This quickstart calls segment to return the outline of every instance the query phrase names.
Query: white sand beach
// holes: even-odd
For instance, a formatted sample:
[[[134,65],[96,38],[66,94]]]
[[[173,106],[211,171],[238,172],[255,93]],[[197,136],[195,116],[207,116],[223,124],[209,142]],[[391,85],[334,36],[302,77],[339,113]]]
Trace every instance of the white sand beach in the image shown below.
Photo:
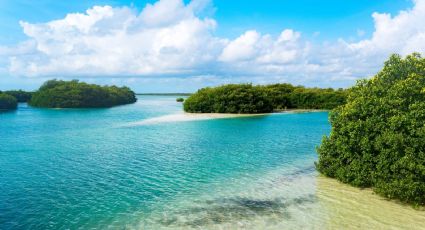
[[[206,120],[215,119],[238,118],[242,117],[246,117],[265,116],[269,114],[242,114],[208,113],[178,113],[176,114],[172,114],[161,116],[146,119],[139,121],[133,122],[126,125],[124,126],[131,126],[148,125],[164,123],[182,122],[191,121]]]

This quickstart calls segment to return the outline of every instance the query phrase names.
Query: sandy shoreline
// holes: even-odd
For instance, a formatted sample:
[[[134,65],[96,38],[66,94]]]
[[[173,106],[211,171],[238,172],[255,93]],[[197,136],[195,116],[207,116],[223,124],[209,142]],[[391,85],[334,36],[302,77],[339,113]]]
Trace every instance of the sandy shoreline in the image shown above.
[[[183,113],[185,116],[192,117],[203,117],[215,119],[224,118],[231,118],[242,117],[246,117],[263,116],[270,115],[273,113],[267,113],[249,114],[241,114],[223,113],[191,113],[185,112]]]
[[[123,126],[133,126],[148,125],[166,123],[182,122],[191,121],[210,120],[215,119],[219,119],[247,117],[264,116],[268,114],[229,114],[209,113],[175,113],[177,114],[172,114],[149,118],[140,121],[132,122]]]
[[[295,113],[299,113],[320,112],[325,112],[330,110],[314,109],[287,109],[285,110],[277,110],[273,112],[269,113],[256,113],[246,114],[238,113],[240,114],[232,113],[194,113],[184,112],[184,114],[191,116],[204,116],[214,118],[223,118],[230,117],[228,118],[235,117],[242,117],[263,116],[276,114]]]
[[[326,217],[329,229],[345,229],[349,228],[364,229],[424,229],[420,225],[425,222],[425,211],[423,206],[416,209],[409,205],[401,203],[397,201],[387,199],[374,193],[372,189],[360,189],[340,182],[334,179],[319,175],[317,178],[317,187],[316,194],[320,204],[328,214]]]
[[[250,117],[257,117],[273,115],[284,114],[300,113],[315,112],[323,112],[323,110],[287,110],[278,112],[270,113],[246,114],[215,113],[189,113],[185,112],[160,116],[146,119],[140,121],[132,122],[122,126],[131,126],[148,125],[164,123],[182,122],[191,121],[195,121],[217,119],[224,119]]]
[[[300,113],[317,112],[326,112],[331,110],[321,109],[288,109],[284,110],[277,110],[272,113]]]

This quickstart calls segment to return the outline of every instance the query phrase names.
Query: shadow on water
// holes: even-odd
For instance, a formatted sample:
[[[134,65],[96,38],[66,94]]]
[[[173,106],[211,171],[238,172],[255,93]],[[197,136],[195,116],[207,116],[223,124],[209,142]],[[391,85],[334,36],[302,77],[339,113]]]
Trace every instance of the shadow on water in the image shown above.
[[[17,113],[17,110],[6,110],[0,109],[0,115],[7,114],[13,114]]]
[[[287,220],[291,219],[291,215],[288,209],[292,206],[297,206],[316,202],[316,197],[312,194],[292,199],[279,198],[267,200],[261,200],[245,198],[223,198],[212,200],[208,200],[200,203],[195,207],[190,207],[167,216],[163,216],[158,222],[165,227],[198,227],[252,219],[258,217],[272,215],[277,216],[282,220]]]
[[[289,179],[293,179],[291,180],[297,179],[302,175],[308,175],[316,172],[316,170],[315,166],[311,166],[307,167],[301,168],[289,173],[285,174],[285,177],[283,178]]]

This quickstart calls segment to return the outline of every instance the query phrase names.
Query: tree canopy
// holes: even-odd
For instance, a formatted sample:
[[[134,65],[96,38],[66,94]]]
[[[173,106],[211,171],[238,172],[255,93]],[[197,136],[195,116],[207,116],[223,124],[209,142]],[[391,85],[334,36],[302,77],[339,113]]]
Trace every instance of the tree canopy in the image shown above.
[[[321,145],[318,149],[319,159],[317,163],[317,169],[323,174],[358,187],[372,187],[375,191],[383,196],[419,205],[425,205],[425,59],[418,54],[412,54],[403,59],[398,55],[392,55],[378,74],[369,80],[362,80],[349,90],[348,97],[346,104],[333,110],[330,116],[332,128],[329,137],[324,137]]]
[[[0,110],[13,110],[17,108],[17,99],[14,97],[10,95],[0,92]]]
[[[267,96],[265,89],[261,87],[256,87],[249,84],[230,84],[212,88],[207,87],[199,90],[184,101],[184,110],[187,112],[214,113],[265,113],[273,111],[271,100]]]
[[[345,90],[341,89],[335,90],[331,88],[321,89],[323,88],[308,88],[301,86],[293,86],[290,84],[272,84],[274,85],[258,86],[266,89],[267,96],[271,99],[274,110],[291,109],[332,109],[336,107],[345,103],[346,99],[346,94]]]
[[[101,86],[93,84],[89,84],[75,80],[70,81],[54,80],[49,80],[42,85],[33,95],[29,103],[31,106],[52,108],[95,108],[110,107],[118,105],[133,103],[137,101],[135,93],[127,87],[107,86]]]
[[[18,102],[28,102],[31,98],[32,94],[31,92],[27,92],[22,90],[9,90],[4,92],[5,93],[15,97],[16,98]]]
[[[346,96],[345,90],[324,89],[316,88],[307,88],[300,86],[294,86],[290,84],[256,85],[248,84],[230,84],[222,86],[202,88],[185,100],[183,109],[187,112],[214,113],[269,113],[277,110],[292,109],[331,109],[344,103]]]

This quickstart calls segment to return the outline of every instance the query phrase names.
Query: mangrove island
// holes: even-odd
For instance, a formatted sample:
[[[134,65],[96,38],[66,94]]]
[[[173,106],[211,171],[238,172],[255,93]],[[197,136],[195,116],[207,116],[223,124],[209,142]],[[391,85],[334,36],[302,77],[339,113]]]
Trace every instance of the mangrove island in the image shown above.
[[[102,86],[80,82],[77,80],[68,81],[56,80],[50,80],[46,82],[32,95],[29,105],[36,107],[55,108],[104,108],[133,103],[137,101],[137,99],[134,92],[127,87],[107,86]]]
[[[0,92],[0,110],[15,110],[17,108],[17,104],[18,102],[16,98],[8,94]]]
[[[216,87],[209,87],[200,89],[194,94],[187,98],[184,103],[184,111],[192,113],[238,113],[242,114],[259,113],[270,113],[276,111],[291,109],[322,109],[326,110],[334,108],[345,103],[346,99],[346,91],[342,89],[335,90],[331,88],[326,89],[316,88],[308,88],[301,86],[294,86],[290,84],[257,85],[247,84],[229,84]]]

